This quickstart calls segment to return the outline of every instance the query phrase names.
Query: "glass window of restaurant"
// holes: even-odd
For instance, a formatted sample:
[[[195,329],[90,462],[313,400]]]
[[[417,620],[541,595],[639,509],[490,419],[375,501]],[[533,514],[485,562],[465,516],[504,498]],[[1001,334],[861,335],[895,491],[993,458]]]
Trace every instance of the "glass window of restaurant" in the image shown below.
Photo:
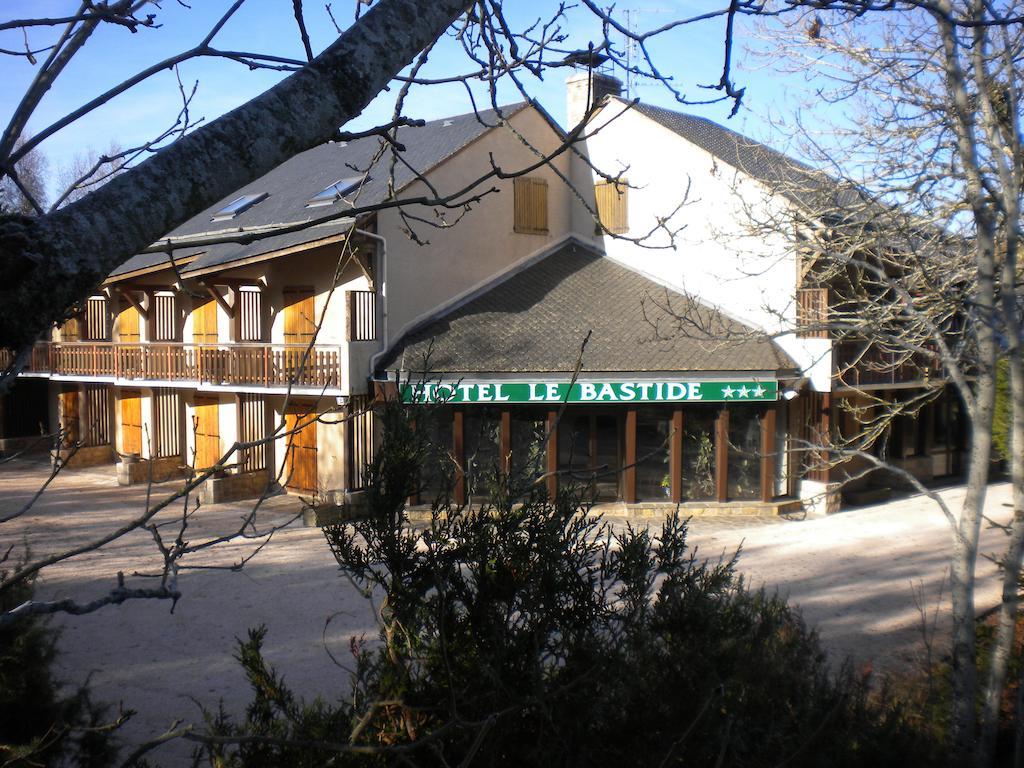
[[[567,483],[584,490],[583,497],[595,501],[614,501],[621,497],[620,484],[622,461],[622,415],[614,409],[584,409],[568,407],[558,425],[558,452],[559,482],[563,485]]]
[[[416,429],[421,432],[425,440],[425,456],[420,478],[419,501],[425,504],[432,504],[435,500],[450,497],[453,491],[457,468],[453,454],[453,412],[450,406],[421,407],[416,413]]]
[[[471,407],[465,409],[464,424],[465,477],[467,497],[478,503],[486,500],[501,472],[500,440],[501,424],[501,413],[499,409],[487,407]]]
[[[527,406],[510,408],[510,447],[511,451],[510,470],[511,480],[514,485],[525,488],[537,482],[545,473],[546,461],[547,412],[543,409]]]
[[[636,432],[636,497],[638,501],[665,501],[670,495],[670,460],[671,410],[667,408],[642,408],[637,411]]]
[[[713,405],[697,405],[685,409],[684,418],[682,476],[682,501],[692,501],[711,500],[716,498],[716,470],[715,425],[718,407]]]
[[[761,419],[764,411],[758,407],[729,408],[729,427],[728,432],[729,446],[727,494],[730,500],[757,500],[761,496]]]

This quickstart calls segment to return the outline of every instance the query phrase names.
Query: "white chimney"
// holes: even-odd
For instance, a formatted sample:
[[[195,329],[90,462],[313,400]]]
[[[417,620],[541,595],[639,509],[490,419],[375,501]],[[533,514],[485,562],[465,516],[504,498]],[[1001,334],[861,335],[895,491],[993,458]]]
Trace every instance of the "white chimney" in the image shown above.
[[[590,70],[583,70],[575,73],[566,80],[566,130],[571,132],[584,117],[591,106],[607,95],[619,96],[622,90],[622,82],[613,76]]]

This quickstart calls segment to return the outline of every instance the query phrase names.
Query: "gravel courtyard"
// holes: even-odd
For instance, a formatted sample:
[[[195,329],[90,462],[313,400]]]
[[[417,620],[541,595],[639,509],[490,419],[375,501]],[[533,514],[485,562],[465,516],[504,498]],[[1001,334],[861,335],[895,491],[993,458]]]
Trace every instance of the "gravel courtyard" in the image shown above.
[[[228,710],[240,714],[249,692],[234,655],[237,639],[251,626],[267,624],[266,655],[296,691],[306,696],[338,696],[347,689],[347,671],[332,664],[325,646],[344,662],[349,636],[376,633],[371,608],[338,573],[320,531],[294,524],[278,533],[241,572],[201,569],[184,571],[178,581],[183,597],[172,614],[168,601],[134,601],[84,616],[55,618],[61,630],[61,675],[73,683],[90,677],[96,698],[138,711],[121,735],[129,745],[157,735],[176,721],[193,722],[200,714],[194,699],[212,707],[221,699]],[[948,586],[946,574],[950,529],[935,505],[926,498],[912,497],[825,517],[797,520],[775,519],[697,518],[692,521],[690,541],[704,557],[719,557],[743,545],[739,568],[749,583],[779,590],[797,604],[835,658],[847,656],[880,669],[897,669],[914,662],[921,650],[921,619],[913,591],[920,588],[930,612],[939,607],[938,637],[948,630]],[[0,548],[26,540],[36,557],[88,542],[139,512],[145,503],[145,487],[116,488],[112,469],[63,472],[28,514],[0,528]],[[132,574],[158,571],[160,559],[149,533],[135,531],[103,549],[48,568],[37,586],[37,598],[88,601],[112,589],[121,570],[131,586],[147,586]],[[21,508],[47,476],[47,465],[34,458],[0,465],[0,516]],[[232,529],[249,508],[245,503],[204,507],[187,532],[193,541]],[[979,560],[978,610],[995,606],[999,592],[994,566],[984,558]],[[262,524],[286,521],[298,511],[298,500],[282,495],[269,500],[261,513]],[[219,546],[192,565],[230,565],[253,549],[251,543]],[[993,484],[988,495],[987,515],[1000,522],[1008,518],[1009,485]],[[983,552],[1003,547],[1003,533],[986,527]],[[955,509],[963,496],[962,487],[950,487],[941,493]],[[157,757],[160,762],[174,765],[186,753],[174,749]],[[180,506],[164,515],[166,520],[181,513]],[[165,486],[155,486],[154,495],[168,492]]]

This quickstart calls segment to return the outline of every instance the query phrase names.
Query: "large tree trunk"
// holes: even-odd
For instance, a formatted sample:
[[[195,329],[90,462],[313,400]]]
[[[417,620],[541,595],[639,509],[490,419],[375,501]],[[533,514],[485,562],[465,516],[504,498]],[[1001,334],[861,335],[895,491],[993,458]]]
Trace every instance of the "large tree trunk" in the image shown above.
[[[415,55],[444,32],[467,5],[467,0],[381,0],[308,66],[242,106],[199,129],[79,201],[40,218],[13,217],[0,221],[0,347],[18,347],[31,342],[63,315],[71,304],[89,295],[112,269],[192,216],[296,154],[328,140],[340,126],[357,115]]]

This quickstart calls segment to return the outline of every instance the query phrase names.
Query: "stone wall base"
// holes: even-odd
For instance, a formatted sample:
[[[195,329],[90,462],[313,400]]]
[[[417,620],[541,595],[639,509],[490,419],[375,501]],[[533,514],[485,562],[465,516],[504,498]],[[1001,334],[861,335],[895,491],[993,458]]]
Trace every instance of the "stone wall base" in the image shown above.
[[[59,456],[64,463],[65,468],[74,469],[108,465],[114,463],[114,452],[112,446],[108,445],[81,447],[69,457],[70,450],[61,449]],[[58,457],[58,452],[51,450],[51,460],[56,461]]]
[[[775,517],[780,515],[800,513],[803,508],[803,502],[795,499],[782,499],[770,502],[747,501],[733,502],[689,502],[678,505],[681,518],[710,516],[717,517]],[[606,516],[623,517],[641,520],[662,519],[676,508],[676,504],[663,502],[640,502],[635,504],[615,503],[600,503],[593,506],[592,511]],[[428,522],[432,516],[431,507],[423,505],[408,509],[409,519],[414,522]]]
[[[211,504],[257,498],[261,496],[266,491],[269,478],[267,471],[261,471],[249,473],[235,474],[208,478],[199,488],[201,502],[205,504]]]
[[[181,458],[176,456],[145,460],[123,461],[117,463],[117,483],[122,486],[150,483],[148,482],[160,483],[185,477],[186,473],[183,467]]]
[[[840,510],[842,498],[842,484],[837,482],[826,483],[804,479],[800,483],[800,495],[803,506],[810,515],[821,515],[834,514]]]

